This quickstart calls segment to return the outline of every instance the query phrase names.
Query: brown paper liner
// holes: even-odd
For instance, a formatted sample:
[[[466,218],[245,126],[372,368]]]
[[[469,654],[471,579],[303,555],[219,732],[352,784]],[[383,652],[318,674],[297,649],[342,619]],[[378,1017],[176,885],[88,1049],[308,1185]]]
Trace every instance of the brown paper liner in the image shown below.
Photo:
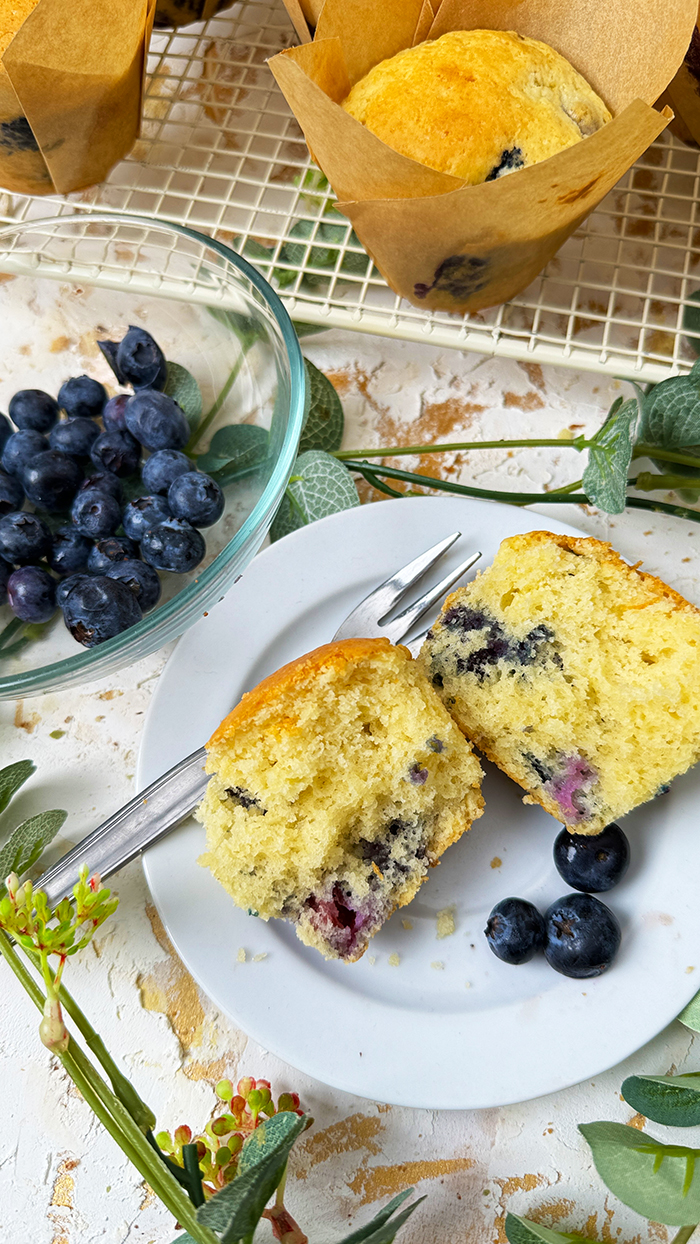
[[[685,141],[700,143],[700,11],[698,21],[692,33],[691,40],[682,65],[668,87],[667,97],[677,114],[677,124],[672,127],[677,135]]]
[[[391,287],[418,307],[469,312],[509,299],[525,287],[672,118],[669,109],[660,112],[651,107],[673,77],[684,56],[698,11],[698,0],[576,0],[462,0],[396,0],[324,0],[314,42],[279,53],[268,62],[305,135],[311,152],[330,182],[357,235]],[[492,182],[472,187],[395,152],[339,107],[351,87],[377,62],[426,37],[438,37],[450,29],[511,29],[546,42],[562,53],[599,93],[613,114],[613,120],[593,135],[548,160]]]
[[[82,189],[104,179],[114,164],[128,152],[139,133],[147,45],[153,23],[154,0],[39,0],[4,52],[0,74],[0,185],[11,192],[35,194],[64,193]]]

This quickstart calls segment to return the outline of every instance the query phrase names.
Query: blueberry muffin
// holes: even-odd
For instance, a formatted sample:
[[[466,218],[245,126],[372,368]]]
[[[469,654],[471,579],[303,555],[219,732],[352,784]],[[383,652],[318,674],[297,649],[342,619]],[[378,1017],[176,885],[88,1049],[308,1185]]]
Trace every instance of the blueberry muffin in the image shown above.
[[[462,730],[484,753],[527,791],[525,802],[537,803],[576,833],[593,834],[662,791],[700,758],[700,611],[658,579],[627,564],[608,544],[592,539],[563,537],[542,530],[504,540],[490,569],[448,598],[421,651],[419,663]]]
[[[463,179],[468,184],[480,184],[542,161],[600,129],[612,116],[602,101],[568,61],[544,43],[508,31],[486,30],[458,30],[405,50],[373,67],[352,89],[342,107],[394,150],[431,168]]]
[[[45,162],[27,119],[23,114],[6,69],[0,64],[0,185],[10,191],[43,194],[52,189],[52,182]],[[6,0],[0,7],[0,57],[5,53],[15,35],[35,7],[37,0]]]
[[[207,770],[212,776],[197,814],[207,830],[207,849],[201,859],[240,907],[266,920],[274,916],[292,921],[300,939],[329,958],[356,960],[363,954],[370,939],[395,908],[408,904],[446,848],[460,837],[482,813],[481,768],[469,745],[407,649],[384,640],[354,640],[328,644],[282,668],[243,698],[209,741]]]

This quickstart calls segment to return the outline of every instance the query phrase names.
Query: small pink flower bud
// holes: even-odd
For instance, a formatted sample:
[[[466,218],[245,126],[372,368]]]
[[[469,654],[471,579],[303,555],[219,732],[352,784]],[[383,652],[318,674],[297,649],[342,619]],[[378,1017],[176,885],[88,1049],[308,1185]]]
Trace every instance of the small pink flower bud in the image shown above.
[[[174,1135],[175,1143],[178,1145],[190,1144],[192,1137],[192,1132],[188,1125],[180,1125],[175,1131]]]
[[[256,1089],[256,1082],[254,1078],[250,1077],[245,1077],[239,1080],[237,1087],[238,1094],[247,1101],[248,1095]]]
[[[222,1079],[215,1087],[215,1094],[223,1101],[231,1101],[233,1094],[233,1086],[231,1080],[227,1079]]]
[[[40,1024],[39,1031],[41,1042],[52,1052],[59,1055],[65,1052],[68,1048],[70,1036],[63,1020],[60,1004],[57,998],[53,999],[47,998],[44,1007],[43,1017]]]

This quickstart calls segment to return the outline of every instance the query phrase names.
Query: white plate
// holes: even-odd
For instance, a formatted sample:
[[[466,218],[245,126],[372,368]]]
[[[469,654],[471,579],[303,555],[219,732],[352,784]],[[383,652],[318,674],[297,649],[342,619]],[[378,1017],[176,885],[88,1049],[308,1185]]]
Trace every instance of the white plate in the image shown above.
[[[697,819],[700,769],[676,781],[671,792],[625,819],[634,859],[626,879],[607,898],[623,925],[622,949],[612,970],[598,979],[576,982],[554,973],[541,957],[519,968],[502,964],[489,950],[482,932],[488,912],[497,901],[514,893],[544,907],[568,890],[551,863],[557,823],[540,809],[522,805],[520,788],[489,766],[484,787],[486,814],[446,855],[411,905],[394,914],[356,965],[327,961],[297,940],[289,923],[256,919],[237,909],[209,872],[197,865],[205,833],[192,819],[150,850],[144,860],[146,877],[163,922],[183,961],[209,997],[254,1039],[299,1069],[337,1088],[395,1104],[434,1108],[492,1107],[535,1097],[593,1076],[637,1050],[676,1016],[700,985],[700,921],[696,910],[700,849]],[[160,680],[146,721],[137,782],[145,786],[204,741],[243,693],[285,662],[328,640],[351,608],[391,572],[455,528],[465,533],[449,556],[455,565],[472,549],[482,548],[487,566],[504,536],[545,526],[556,532],[580,534],[563,524],[503,505],[462,499],[410,498],[355,508],[308,526],[262,552],[219,605],[182,637]],[[438,941],[436,913],[454,904],[457,931]]]

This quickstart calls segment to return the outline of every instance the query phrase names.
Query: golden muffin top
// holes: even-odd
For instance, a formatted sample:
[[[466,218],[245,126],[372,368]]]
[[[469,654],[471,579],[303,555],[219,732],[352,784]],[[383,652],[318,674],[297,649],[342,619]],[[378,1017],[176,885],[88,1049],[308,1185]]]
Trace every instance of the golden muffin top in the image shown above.
[[[405,50],[373,67],[352,89],[341,106],[394,150],[431,168],[463,179],[468,184],[478,184],[539,162],[589,136],[612,118],[604,103],[569,62],[545,43],[507,31],[462,29]]]

